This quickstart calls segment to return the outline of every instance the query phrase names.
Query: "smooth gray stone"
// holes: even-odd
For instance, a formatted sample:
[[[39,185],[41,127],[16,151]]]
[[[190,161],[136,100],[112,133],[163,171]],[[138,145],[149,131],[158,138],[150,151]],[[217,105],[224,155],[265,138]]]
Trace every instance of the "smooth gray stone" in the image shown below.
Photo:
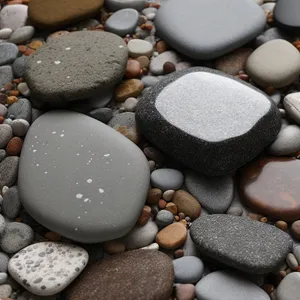
[[[8,277],[7,273],[3,272],[1,272],[0,275],[0,284],[2,284],[6,283],[6,282],[8,278]]]
[[[39,117],[45,112],[36,108],[32,108],[32,123]]]
[[[6,156],[6,151],[4,149],[0,149],[0,163]]]
[[[25,42],[31,39],[33,36],[35,32],[35,28],[32,26],[25,26],[17,29],[13,32],[9,39],[9,42],[17,44],[20,44]]]
[[[20,200],[17,186],[14,186],[10,188],[9,189],[5,194],[3,198],[2,207],[2,214],[10,219],[14,219],[18,217],[21,207],[21,202]]]
[[[19,51],[18,52],[18,48],[15,44],[11,43],[0,43],[0,66],[13,63],[15,59],[16,59]]]
[[[98,20],[94,19],[89,19],[82,21],[76,25],[77,30],[81,30],[86,29],[89,27],[91,27],[96,26],[100,24]]]
[[[300,124],[300,92],[295,92],[297,93],[293,93],[286,95],[283,101],[283,104],[286,112],[288,116],[292,118],[293,120],[299,124]]]
[[[16,78],[20,78],[23,77],[26,69],[26,64],[28,56],[20,56],[22,57],[18,57],[14,62],[12,66],[13,70],[13,72]]]
[[[272,155],[276,155],[280,156],[287,155],[294,153],[300,150],[300,127],[297,125],[289,125],[289,126],[282,128],[279,133],[276,139],[270,146],[267,151]]]
[[[291,41],[292,40],[290,36],[285,33],[287,32],[285,32],[280,29],[276,27],[272,27],[260,35],[256,37],[255,44],[256,42],[256,47],[258,47],[269,41],[276,39],[283,39],[289,41]]]
[[[89,114],[88,115],[106,124],[107,123],[111,120],[113,116],[113,112],[112,109],[108,108],[99,108],[89,112]]]
[[[192,170],[188,170],[185,174],[185,185],[189,191],[209,213],[224,213],[229,208],[234,196],[234,185],[232,176],[228,175],[216,177],[208,177],[204,175],[198,173]]]
[[[15,4],[13,5],[7,5],[1,10],[0,17],[0,29],[5,28],[11,28],[12,30],[16,30],[16,29],[25,25],[28,15],[27,10],[28,12],[28,6],[26,5],[19,4]]]
[[[279,102],[280,104],[281,99],[281,95],[280,91],[276,90],[271,96],[270,94],[270,97],[274,102],[278,107]]]
[[[14,79],[13,74],[12,67],[8,65],[4,66],[0,66],[0,89],[2,88],[4,84],[9,83]]]
[[[108,125],[109,126],[113,128],[118,125],[121,126],[125,126],[129,128],[132,127],[136,127],[135,120],[135,113],[131,112],[126,112],[115,115],[109,122]]]
[[[11,122],[11,126],[13,131],[13,134],[16,136],[21,137],[25,136],[30,126],[29,122],[23,119],[16,119]]]
[[[127,8],[137,9],[135,10],[142,11],[146,6],[146,1],[144,0],[105,0],[105,6],[111,11],[115,11]]]
[[[0,252],[0,272],[7,272],[8,266],[9,258],[7,254],[3,252]]]
[[[142,77],[141,81],[142,81],[145,87],[145,88],[150,87],[154,85],[159,82],[159,78],[158,78],[154,76],[146,76]]]
[[[6,147],[7,144],[13,136],[13,132],[11,126],[7,124],[0,124],[0,147],[1,149]]]
[[[174,282],[179,283],[189,283],[194,284],[198,282],[201,278],[203,274],[204,270],[204,266],[202,261],[198,258],[194,256],[186,256],[173,260],[173,262],[175,277]]]
[[[228,0],[218,1],[220,0],[191,0],[187,3],[180,0],[172,0],[165,3],[158,11],[155,18],[155,26],[158,35],[172,47],[189,57],[200,60],[207,60],[216,58],[225,54],[245,44],[255,38],[258,34],[262,32],[266,23],[266,17],[262,9],[252,1]],[[236,24],[243,24],[243,26],[236,26]]]
[[[276,292],[277,298],[275,299],[280,300],[293,300],[298,299],[300,292],[300,274],[297,272],[293,272],[284,277],[277,288]]]
[[[6,225],[5,219],[1,214],[0,216],[0,235],[3,235],[3,233],[5,229]]]
[[[8,111],[7,114],[8,118],[15,119],[24,119],[30,123],[31,121],[31,117],[32,109],[31,104],[29,100],[25,98],[20,98],[19,100],[8,107]]]
[[[229,266],[252,274],[264,274],[276,270],[280,264],[284,261],[288,253],[292,251],[293,242],[290,236],[286,233],[272,225],[251,220],[251,219],[224,214],[202,216],[192,223],[191,230],[191,236],[197,247],[201,253]]]
[[[18,175],[19,157],[15,156],[10,156],[3,159],[0,164],[0,189],[2,189],[4,185],[5,186],[11,187],[16,181]]]
[[[183,184],[184,178],[183,174],[179,171],[175,169],[162,168],[156,170],[151,173],[151,184],[153,187],[161,189],[163,192],[167,190],[175,190],[175,191],[181,188],[182,184]]]
[[[199,250],[197,248],[190,235],[190,230],[188,230],[187,233],[187,237],[185,242],[182,248],[184,251],[184,256],[199,256]],[[202,211],[201,214],[203,214]]]
[[[213,272],[207,275],[197,283],[196,288],[196,295],[197,299],[206,300],[242,300],[240,299],[249,300],[271,300],[267,293],[249,280],[243,277],[238,273],[221,270],[223,271],[219,271]]]
[[[161,210],[157,213],[155,221],[157,225],[161,227],[164,227],[174,222],[174,217],[173,213],[167,210]]]
[[[135,29],[138,24],[139,20],[139,14],[137,10],[129,8],[127,8],[118,11],[112,14],[107,20],[104,27],[106,31],[111,32],[120,36],[123,37],[127,34],[129,34],[135,32]]]
[[[34,236],[34,232],[31,227],[23,223],[13,222],[9,223],[8,223],[1,238],[0,243],[1,248],[8,254],[12,254],[17,252],[23,248],[29,245],[33,242]]]
[[[20,197],[23,205],[30,215],[44,226],[70,239],[85,243],[94,243],[119,238],[128,233],[134,226],[139,216],[146,199],[150,179],[148,163],[142,151],[128,139],[108,126],[88,116],[74,112],[58,110],[46,113],[39,117],[30,128],[26,136],[20,160],[20,165],[18,185]],[[43,213],[47,206],[47,214]]]
[[[296,258],[298,262],[299,265],[300,263],[300,245],[296,246],[293,248],[293,253]]]

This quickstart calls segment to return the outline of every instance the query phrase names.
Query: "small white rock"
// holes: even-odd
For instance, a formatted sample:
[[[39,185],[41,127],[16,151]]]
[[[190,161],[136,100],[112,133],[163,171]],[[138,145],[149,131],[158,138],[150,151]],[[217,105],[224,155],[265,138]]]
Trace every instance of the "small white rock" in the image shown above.
[[[289,267],[293,270],[296,270],[298,266],[298,262],[296,258],[293,253],[289,253],[286,258],[286,262]]]
[[[123,102],[123,106],[125,110],[125,111],[130,112],[134,112],[136,108],[138,101],[137,99],[133,97],[129,97],[129,99],[128,97],[124,103]]]
[[[21,94],[25,96],[26,97],[28,97],[30,95],[30,91],[28,86],[26,82],[22,82],[18,84],[17,88]]]
[[[13,31],[11,28],[4,28],[0,30],[0,39],[8,39],[11,35]]]
[[[153,250],[159,250],[159,245],[157,243],[153,243],[148,246],[140,248],[142,249]]]
[[[153,47],[151,43],[150,42],[139,39],[133,39],[129,41],[127,47],[128,45],[129,56],[133,58],[139,57],[140,56],[144,56],[151,57],[151,56],[153,52]]]

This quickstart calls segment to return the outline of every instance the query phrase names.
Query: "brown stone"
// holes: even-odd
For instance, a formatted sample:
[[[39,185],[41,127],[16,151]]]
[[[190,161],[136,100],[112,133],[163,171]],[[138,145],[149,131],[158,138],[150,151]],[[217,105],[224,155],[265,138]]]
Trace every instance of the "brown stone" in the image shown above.
[[[160,247],[167,249],[176,249],[180,247],[185,241],[187,236],[187,232],[186,228],[183,224],[179,223],[174,223],[170,225],[169,225],[161,230],[162,231],[159,231],[156,237],[156,242],[158,243]]]
[[[141,66],[139,62],[131,59],[127,61],[127,64],[125,72],[125,77],[129,79],[136,78],[140,76],[141,70]]]
[[[168,300],[172,292],[174,273],[172,261],[166,254],[156,250],[145,250],[139,249],[118,254],[99,261],[87,267],[73,284],[66,290],[66,300],[102,300],[106,299],[129,300]]]
[[[141,214],[137,222],[138,225],[145,225],[148,221],[151,215],[151,207],[147,205],[145,205],[142,210]]]
[[[240,176],[240,184],[239,188],[241,197],[243,198],[246,204],[255,211],[274,219],[290,222],[300,219],[300,161],[294,158],[280,157],[266,157],[254,161],[242,170]]]
[[[111,255],[112,255],[124,252],[125,250],[125,246],[123,242],[119,240],[111,240],[113,241],[108,241],[104,242],[103,246],[103,250],[107,253]]]
[[[6,104],[7,102],[7,98],[8,98],[6,94],[0,93],[0,104]]]
[[[29,45],[29,47],[36,50],[43,46],[45,44],[40,40],[36,40],[32,41]]]
[[[288,224],[284,221],[279,220],[279,222],[278,220],[275,224],[276,227],[284,231],[287,231],[288,227]]]
[[[77,0],[31,0],[28,6],[28,15],[31,22],[36,26],[42,28],[61,28],[67,25],[72,24],[91,17],[95,16],[99,12],[103,5],[104,0],[91,0],[87,1]]]
[[[173,213],[174,215],[177,214],[178,210],[176,204],[172,203],[174,202],[168,202],[170,203],[166,203],[165,209]],[[164,199],[163,201],[165,201]]]
[[[165,62],[163,66],[163,68],[164,74],[168,74],[176,71],[176,69],[175,65],[171,62]]]
[[[58,233],[51,231],[50,231],[45,234],[45,238],[46,238],[51,241],[57,242],[61,240],[61,235]]]
[[[157,42],[156,46],[156,50],[159,54],[164,52],[168,50],[168,46],[166,42],[162,40],[158,42]]]
[[[156,188],[153,188],[149,190],[148,193],[147,197],[146,202],[151,205],[156,205],[161,198],[162,196],[162,191],[160,189]]]
[[[142,69],[147,68],[149,67],[150,63],[150,61],[148,57],[146,56],[141,56],[135,59],[135,60],[139,62],[141,66]]]
[[[201,212],[201,206],[197,199],[195,198],[189,193],[183,190],[179,190],[175,192],[175,193],[172,200],[177,206],[178,210],[178,212],[181,212],[188,216],[192,219],[195,219],[199,217]]]
[[[124,81],[117,87],[116,92],[116,101],[119,102],[124,102],[127,98],[132,97],[138,97],[141,93],[144,87],[144,85],[142,81],[138,79],[129,79]]]
[[[5,149],[8,156],[19,156],[21,152],[23,144],[23,140],[21,138],[17,137],[13,137],[8,143]]]
[[[70,33],[71,32],[64,30],[60,30],[62,31],[57,31],[49,35],[48,38],[56,38],[61,37],[65,35]]]

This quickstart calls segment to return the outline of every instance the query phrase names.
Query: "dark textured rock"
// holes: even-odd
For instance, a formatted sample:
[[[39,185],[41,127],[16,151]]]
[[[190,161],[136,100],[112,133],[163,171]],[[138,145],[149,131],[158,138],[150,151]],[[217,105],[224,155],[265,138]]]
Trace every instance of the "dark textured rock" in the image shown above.
[[[112,109],[104,107],[105,108],[98,108],[94,110],[89,112],[89,116],[90,116],[104,123],[107,123],[112,119],[113,115]]]
[[[233,77],[211,69],[199,67],[194,67],[170,74],[147,92],[138,103],[136,111],[136,117],[138,128],[145,137],[158,148],[187,166],[206,175],[217,176],[231,172],[245,164],[256,156],[275,139],[280,129],[280,114],[273,101],[259,90]]]
[[[16,77],[19,78],[23,77],[25,72],[26,66],[26,64],[28,56],[22,56],[18,58],[14,61],[14,62],[12,66],[13,72]]]
[[[251,220],[247,218],[228,215],[208,215],[202,216],[192,223],[191,230],[191,236],[201,253],[230,266],[234,268],[239,269],[248,273],[259,274],[264,274],[276,270],[286,257],[292,248],[293,242],[289,235],[274,226],[256,221]]]
[[[140,300],[168,300],[171,294],[174,275],[172,261],[167,255],[155,250],[135,250],[115,255],[95,263],[87,267],[83,272],[81,276],[71,287],[66,294],[66,300],[95,300],[95,294],[97,299]],[[87,289],[94,292],[92,293],[87,293]]]
[[[15,156],[10,156],[3,159],[0,164],[0,189],[4,188],[2,187],[4,186],[8,186],[8,187],[12,186],[15,182],[17,178],[18,174],[19,157]]]
[[[27,67],[25,75],[26,81],[30,89],[32,97],[38,102],[52,106],[58,106],[69,101],[91,98],[101,92],[101,89],[115,86],[121,79],[124,73],[127,61],[127,47],[124,41],[119,37],[110,33],[98,31],[80,31],[71,33],[60,38],[52,39],[44,46],[30,56],[27,62]]]
[[[19,197],[18,190],[17,186],[14,186],[10,188],[9,189],[5,194],[3,198],[2,207],[2,211],[3,215],[11,219],[13,219],[19,216],[19,214],[21,206],[21,202]]]
[[[4,66],[0,66],[0,89],[2,88],[4,84],[9,83],[13,80],[13,74],[12,67],[8,65]]]
[[[31,122],[31,118],[32,110],[31,104],[29,100],[25,98],[21,98],[16,102],[9,106],[8,109],[7,114],[8,118],[17,119],[24,119],[30,123]]]

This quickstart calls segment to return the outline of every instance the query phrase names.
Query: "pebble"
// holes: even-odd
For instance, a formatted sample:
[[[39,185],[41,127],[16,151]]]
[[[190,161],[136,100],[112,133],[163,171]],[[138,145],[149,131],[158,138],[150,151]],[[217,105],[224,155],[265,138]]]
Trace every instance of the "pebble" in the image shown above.
[[[1,272],[0,275],[0,284],[3,284],[7,281],[8,277],[7,273],[3,272]]]
[[[147,223],[151,216],[151,207],[147,205],[143,205],[145,206],[143,207],[138,220],[137,221],[137,225],[143,226]]]
[[[19,50],[18,52],[18,48],[15,44],[6,42],[8,43],[1,43],[0,46],[0,66],[13,63],[14,61],[17,57]]]
[[[158,56],[151,60],[150,64],[150,68],[149,68],[152,73],[156,75],[160,75],[164,74],[164,70],[163,67],[166,62],[169,62],[174,64],[175,66],[179,61],[180,63],[181,59],[176,52],[170,51],[166,51],[162,53],[158,55]]]
[[[194,284],[198,282],[201,278],[204,272],[204,265],[202,261],[198,258],[194,256],[184,256],[184,257],[173,260],[173,262],[175,277],[174,282],[179,283],[189,283]]]
[[[31,39],[33,36],[35,32],[35,30],[33,26],[25,26],[23,27],[17,28],[12,34],[9,39],[9,42],[17,44],[20,44],[25,42]]]
[[[179,300],[194,300],[195,296],[195,286],[192,284],[178,284],[180,285],[176,286],[176,299]]]
[[[113,241],[108,241],[104,242],[103,246],[103,250],[107,253],[111,255],[112,255],[124,252],[125,251],[125,247],[124,243],[120,240],[111,240]]]
[[[276,299],[279,300],[296,300],[300,292],[300,273],[296,272],[293,272],[284,277],[277,288],[276,293]]]
[[[130,79],[135,78],[140,76],[141,71],[141,67],[139,62],[135,60],[128,60],[126,69],[125,74],[124,76],[128,79]]]
[[[0,272],[5,272],[6,274],[8,267],[8,263],[10,259],[8,255],[6,253],[2,252],[0,252]]]
[[[123,104],[123,106],[126,112],[134,112],[137,105],[138,101],[137,99],[133,97],[128,97],[130,98],[127,98]]]
[[[0,216],[0,235],[2,235],[5,229],[6,225],[6,223],[4,218],[1,214]]]
[[[277,106],[278,106],[281,100],[281,95],[280,91],[276,90],[272,95],[270,95],[271,98]]]
[[[8,143],[5,149],[8,156],[19,156],[21,152],[23,144],[23,140],[21,138],[17,137],[13,137]]]
[[[18,90],[23,96],[28,97],[30,95],[30,91],[26,82],[21,82],[23,83],[19,83],[17,87]]]
[[[285,110],[289,117],[290,117],[296,122],[299,124],[300,124],[300,92],[295,92],[297,93],[292,93],[285,96],[283,102],[283,103]]]
[[[12,293],[12,289],[11,285],[7,284],[1,284],[0,287],[0,297],[2,298],[6,298],[10,297]]]
[[[0,39],[8,39],[12,33],[14,31],[10,28],[2,28],[4,29],[0,29]]]
[[[113,114],[112,109],[105,107],[103,108],[98,108],[94,110],[89,112],[89,116],[90,116],[106,124],[107,123],[113,118]]]
[[[15,76],[15,77],[19,78],[23,77],[25,72],[27,59],[28,59],[28,56],[22,56],[20,57],[19,57],[14,61],[12,66],[13,72]]]
[[[9,118],[14,119],[23,119],[30,123],[31,122],[31,118],[32,108],[31,104],[29,100],[25,98],[19,98],[18,101],[9,106],[7,114]]]
[[[25,136],[30,126],[30,125],[27,120],[21,119],[15,119],[17,120],[13,120],[10,125],[13,131],[13,135],[18,137],[22,137]]]
[[[11,82],[13,79],[13,74],[12,67],[9,65],[5,65],[7,66],[0,66],[0,88],[1,88],[7,83]]]
[[[142,69],[148,69],[149,65],[150,65],[150,61],[148,57],[146,56],[140,56],[135,59],[136,60],[140,63]]]
[[[111,11],[117,11],[121,9],[128,8],[137,9],[135,10],[142,11],[146,6],[146,4],[144,0],[107,0],[105,3],[106,7]]]
[[[17,186],[11,186],[5,194],[3,198],[2,207],[2,211],[3,215],[11,219],[14,219],[18,217],[20,212],[21,206],[21,202],[20,200]]]
[[[5,106],[2,104],[0,104],[0,116],[5,117],[7,112],[7,110],[6,106]]]
[[[160,230],[156,236],[156,241],[159,245],[161,247],[165,249],[176,249],[183,245],[185,241],[187,236],[187,232],[186,228],[183,224],[179,223],[175,223],[170,225],[169,225],[161,230]]]
[[[6,151],[4,149],[0,149],[0,163],[6,156]]]
[[[137,79],[129,79],[124,81],[117,87],[116,92],[116,101],[119,102],[123,102],[127,99],[131,97],[138,97],[141,93],[144,87],[144,85],[141,80]]]
[[[291,38],[287,33],[280,29],[276,27],[271,27],[273,28],[268,29],[260,35],[256,37],[255,41],[256,47],[258,47],[272,40],[278,39],[282,39],[287,41],[291,41]]]
[[[34,237],[34,233],[31,227],[23,223],[12,222],[7,224],[3,234],[1,237],[0,243],[1,247],[6,253],[11,254],[15,253],[19,251],[23,248],[29,245],[33,242]]]
[[[140,248],[142,249],[149,250],[159,250],[159,245],[157,243],[153,243],[148,246]]]
[[[141,79],[145,87],[145,88],[150,87],[158,83],[159,81],[159,79],[157,77],[153,76],[143,76],[142,79]]]
[[[127,34],[133,33],[139,21],[139,14],[137,10],[129,8],[125,8],[127,9],[123,9],[119,10],[111,15],[107,20],[104,27],[106,31],[111,32],[120,36],[123,37]]]
[[[22,250],[14,255],[9,262],[8,269],[11,276],[22,286],[34,294],[42,296],[47,296],[56,294],[64,289],[80,274],[87,264],[88,260],[88,253],[83,248],[73,245],[61,243],[49,242],[44,242],[31,245]],[[52,264],[52,268],[48,266]],[[27,259],[29,254],[30,259]]]
[[[299,265],[300,265],[300,245],[296,245],[298,246],[294,246],[293,251],[293,253],[297,260]]]
[[[298,266],[298,262],[296,258],[293,253],[289,253],[286,258],[286,262],[289,267],[293,270],[295,270],[293,271],[297,270]]]
[[[20,27],[21,27],[25,26],[27,19],[27,17],[28,5],[16,4],[14,5],[8,5],[3,8],[0,13],[0,27],[1,29],[5,28],[9,28],[13,30],[13,31]]]
[[[290,228],[292,236],[297,240],[300,240],[300,220],[296,220],[298,221],[293,222]]]
[[[151,56],[153,53],[153,47],[151,43],[147,41],[139,39],[133,39],[129,41],[127,45],[128,47],[129,56],[133,58],[137,58],[142,56],[151,57]]]
[[[160,189],[156,188],[153,188],[149,190],[148,193],[147,197],[146,202],[151,205],[156,205],[158,202],[162,197],[162,191]]]
[[[275,155],[282,156],[291,154],[296,152],[300,150],[300,127],[297,125],[291,125],[281,129],[275,141],[272,143],[268,149],[268,151],[271,155]]]
[[[161,168],[163,169],[158,169],[152,172],[151,175],[151,183],[153,187],[158,188],[164,192],[164,191],[169,190],[178,190],[183,184],[184,178],[183,174],[179,171],[175,169]]]
[[[11,139],[13,136],[13,131],[11,126],[6,124],[0,124],[0,147],[1,149],[5,148],[7,144]]]
[[[165,227],[170,224],[173,223],[174,217],[173,213],[167,210],[163,209],[164,210],[160,210],[156,216],[155,223],[160,227]]]

